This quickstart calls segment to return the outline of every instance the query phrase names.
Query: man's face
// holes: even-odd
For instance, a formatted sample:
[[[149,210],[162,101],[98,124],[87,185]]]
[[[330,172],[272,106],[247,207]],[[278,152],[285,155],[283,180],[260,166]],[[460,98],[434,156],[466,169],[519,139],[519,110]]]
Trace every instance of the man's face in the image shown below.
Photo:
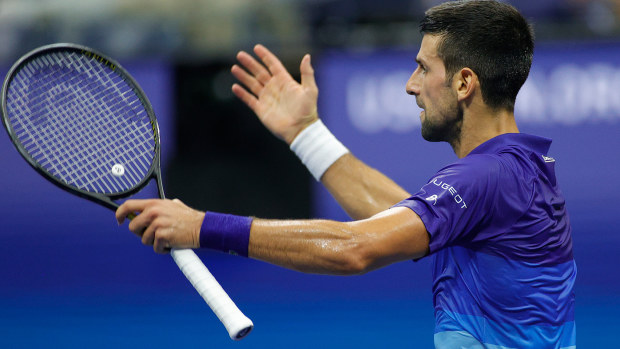
[[[422,127],[422,135],[425,140],[434,142],[443,141],[451,142],[459,138],[462,118],[462,113],[457,102],[456,92],[452,89],[450,79],[446,75],[444,63],[437,53],[437,47],[441,36],[425,34],[423,38],[420,49],[416,58],[418,65],[408,81],[406,87],[407,93],[416,97],[416,102],[423,110],[420,115]]]

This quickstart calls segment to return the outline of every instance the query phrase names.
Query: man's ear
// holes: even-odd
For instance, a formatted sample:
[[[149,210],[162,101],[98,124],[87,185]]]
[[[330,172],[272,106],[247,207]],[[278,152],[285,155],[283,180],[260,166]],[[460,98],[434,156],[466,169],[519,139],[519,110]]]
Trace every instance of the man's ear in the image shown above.
[[[461,69],[454,75],[453,80],[453,87],[455,90],[459,102],[472,98],[476,91],[479,87],[479,82],[477,74],[469,68],[466,67]]]

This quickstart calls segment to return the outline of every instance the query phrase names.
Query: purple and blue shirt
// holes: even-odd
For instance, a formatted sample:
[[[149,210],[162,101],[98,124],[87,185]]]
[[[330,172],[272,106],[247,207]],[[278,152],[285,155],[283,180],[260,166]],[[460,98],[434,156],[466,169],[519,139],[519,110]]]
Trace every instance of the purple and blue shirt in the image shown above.
[[[571,230],[564,198],[557,184],[554,167],[556,161],[547,155],[552,140],[520,133],[500,135],[480,145],[465,157],[441,169],[414,195],[396,205],[412,209],[422,219],[430,238],[429,249],[433,259],[433,293],[436,322],[435,331],[435,344],[437,348],[475,347],[498,348],[572,348],[576,346],[573,288],[576,276],[576,266],[573,258]]]

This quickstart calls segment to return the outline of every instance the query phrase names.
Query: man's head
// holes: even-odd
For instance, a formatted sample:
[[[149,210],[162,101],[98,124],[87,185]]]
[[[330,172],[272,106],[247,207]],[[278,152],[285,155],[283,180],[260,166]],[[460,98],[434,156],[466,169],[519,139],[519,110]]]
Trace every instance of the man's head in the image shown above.
[[[439,57],[443,60],[448,78],[464,67],[470,68],[477,74],[481,87],[483,100],[491,108],[513,111],[517,93],[527,78],[531,66],[534,48],[533,31],[521,14],[510,5],[495,1],[455,1],[441,4],[428,10],[420,24],[420,33],[441,36],[437,49]]]
[[[529,74],[533,53],[533,34],[531,28],[518,11],[509,5],[493,1],[456,1],[444,3],[428,10],[420,25],[420,29],[424,36],[417,58],[418,67],[407,84],[408,93],[415,95],[418,103],[425,110],[421,116],[423,137],[430,141],[444,141],[453,142],[459,138],[463,115],[463,110],[459,103],[457,87],[461,85],[454,78],[466,80],[473,77],[478,83],[482,100],[489,109],[513,111],[517,93]]]

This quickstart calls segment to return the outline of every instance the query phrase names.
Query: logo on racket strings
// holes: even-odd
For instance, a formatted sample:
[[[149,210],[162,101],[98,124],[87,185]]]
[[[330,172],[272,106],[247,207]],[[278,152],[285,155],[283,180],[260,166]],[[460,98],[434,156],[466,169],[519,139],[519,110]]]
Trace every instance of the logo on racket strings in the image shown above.
[[[119,164],[115,164],[111,169],[112,176],[113,175],[117,177],[123,176],[125,172],[125,169],[123,165]]]
[[[96,60],[112,69],[114,72],[116,69],[116,65],[111,62],[107,59],[94,53],[85,50],[81,50],[82,54],[87,57]]]

